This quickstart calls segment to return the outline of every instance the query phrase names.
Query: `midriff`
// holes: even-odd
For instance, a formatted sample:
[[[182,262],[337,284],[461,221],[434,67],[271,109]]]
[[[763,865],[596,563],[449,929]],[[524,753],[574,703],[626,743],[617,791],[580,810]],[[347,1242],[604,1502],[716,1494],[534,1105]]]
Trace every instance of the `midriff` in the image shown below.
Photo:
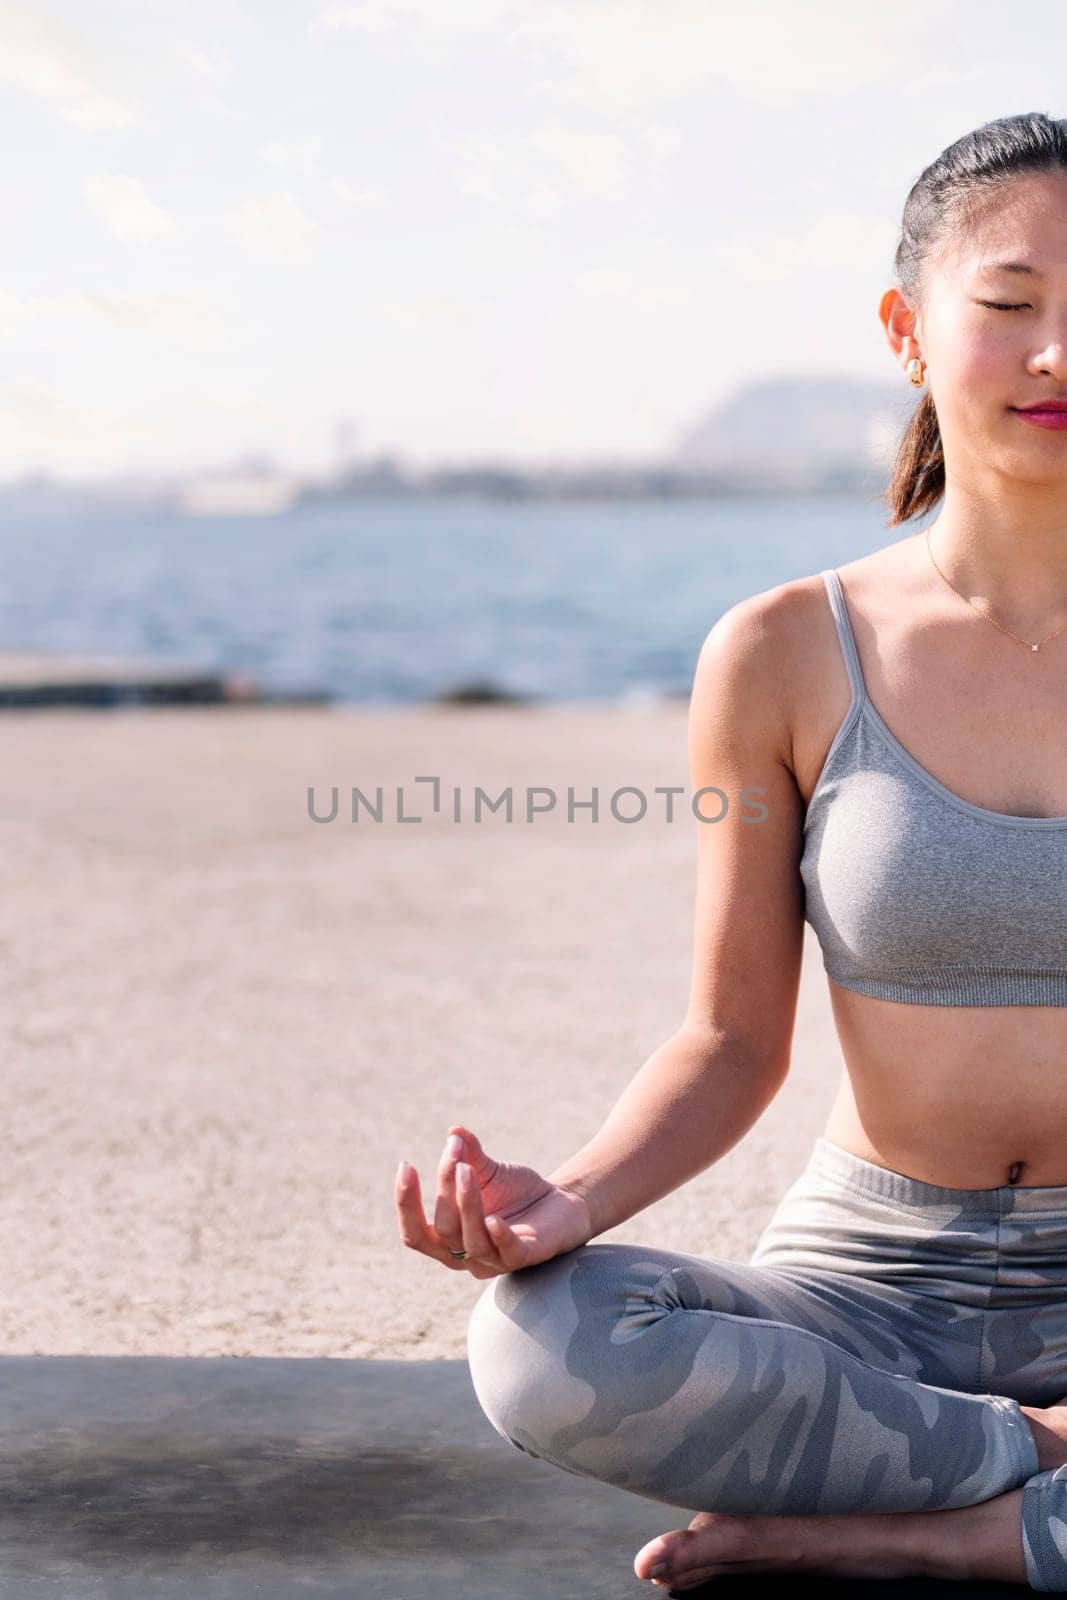
[[[980,1190],[1012,1183],[1029,1187],[1067,1185],[1067,1010],[1061,1007],[949,1007],[900,1004],[863,995],[828,982],[845,1069],[823,1133],[827,1139],[866,1160],[931,1184]]]

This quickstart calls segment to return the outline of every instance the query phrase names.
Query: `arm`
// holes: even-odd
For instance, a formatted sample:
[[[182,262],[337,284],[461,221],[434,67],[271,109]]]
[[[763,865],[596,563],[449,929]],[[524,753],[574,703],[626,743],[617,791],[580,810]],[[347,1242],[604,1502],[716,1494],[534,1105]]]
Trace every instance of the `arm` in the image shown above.
[[[792,774],[788,693],[794,678],[787,667],[790,638],[801,619],[791,586],[781,586],[736,604],[721,617],[705,639],[697,664],[689,711],[688,741],[691,793],[712,785],[727,793],[730,808],[720,822],[698,823],[693,965],[688,1008],[679,1029],[654,1051],[625,1089],[595,1137],[549,1176],[548,1181],[581,1194],[589,1209],[594,1236],[626,1220],[712,1164],[744,1136],[776,1094],[788,1072],[803,950],[804,895],[799,872],[804,804]],[[711,793],[700,804],[704,815],[717,816],[723,803]],[[761,805],[767,808],[764,821],[743,821]],[[761,786],[763,792],[742,803],[739,792]]]

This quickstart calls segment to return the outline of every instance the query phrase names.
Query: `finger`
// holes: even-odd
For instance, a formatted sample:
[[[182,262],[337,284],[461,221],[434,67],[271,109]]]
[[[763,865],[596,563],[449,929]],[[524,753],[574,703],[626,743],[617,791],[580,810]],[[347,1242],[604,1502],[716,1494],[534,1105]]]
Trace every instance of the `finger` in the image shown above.
[[[459,1162],[456,1169],[457,1194],[463,1228],[464,1249],[468,1251],[469,1267],[472,1275],[479,1278],[506,1273],[518,1267],[525,1258],[526,1252],[522,1242],[508,1223],[498,1216],[486,1217],[480,1183],[468,1164]]]
[[[465,1270],[477,1279],[484,1279],[511,1270],[508,1257],[515,1254],[513,1247],[503,1259],[495,1250],[485,1265],[475,1259],[454,1257],[449,1253],[451,1248],[427,1221],[422,1206],[418,1171],[412,1166],[404,1162],[398,1169],[396,1183],[396,1199],[402,1239],[405,1245],[427,1255],[454,1270]],[[499,1220],[496,1230],[513,1246],[516,1242],[508,1225]],[[479,1191],[478,1197],[479,1213],[483,1210]],[[492,1240],[487,1228],[487,1239]]]
[[[462,1246],[469,1256],[499,1266],[503,1266],[493,1240],[487,1229],[480,1186],[475,1179],[471,1166],[461,1160],[456,1167],[456,1190],[462,1230]]]
[[[486,1230],[493,1242],[497,1255],[504,1271],[512,1271],[521,1267],[525,1258],[526,1252],[522,1241],[508,1222],[497,1214],[491,1214],[485,1218]]]
[[[401,1234],[406,1245],[439,1259],[450,1259],[435,1231],[429,1224],[424,1213],[417,1170],[409,1165],[405,1176],[398,1173],[397,1188],[397,1203],[400,1216]]]
[[[449,1249],[463,1249],[462,1226],[455,1190],[455,1170],[458,1154],[452,1147],[454,1141],[451,1135],[445,1145],[437,1170],[437,1186],[433,1224],[437,1235]]]
[[[448,1130],[449,1136],[457,1135],[463,1140],[463,1149],[460,1153],[460,1158],[466,1161],[472,1168],[480,1186],[484,1186],[492,1177],[500,1165],[500,1161],[489,1157],[475,1134],[464,1125],[454,1124]]]
[[[405,1245],[429,1254],[434,1254],[420,1197],[418,1175],[415,1167],[402,1163],[397,1172],[395,1187],[395,1198],[398,1214],[401,1237]]]
[[[417,1170],[409,1165],[404,1181],[398,1174],[397,1189],[397,1203],[400,1220],[401,1237],[405,1245],[427,1255],[453,1269],[463,1270],[464,1262],[450,1256],[446,1245],[426,1219],[422,1204]]]

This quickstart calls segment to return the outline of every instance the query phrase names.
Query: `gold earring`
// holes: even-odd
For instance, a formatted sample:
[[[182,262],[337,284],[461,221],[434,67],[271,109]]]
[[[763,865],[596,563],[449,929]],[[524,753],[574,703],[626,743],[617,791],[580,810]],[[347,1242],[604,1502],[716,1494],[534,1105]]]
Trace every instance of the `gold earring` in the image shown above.
[[[924,364],[920,358],[915,357],[908,362],[906,370],[910,381],[914,386],[922,386],[924,383]]]

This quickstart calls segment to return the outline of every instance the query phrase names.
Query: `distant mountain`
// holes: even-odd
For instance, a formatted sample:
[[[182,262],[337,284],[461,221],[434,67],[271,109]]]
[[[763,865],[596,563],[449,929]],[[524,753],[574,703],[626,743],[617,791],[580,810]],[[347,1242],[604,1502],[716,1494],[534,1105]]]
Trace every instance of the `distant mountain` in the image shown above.
[[[880,477],[889,469],[900,437],[920,395],[906,380],[879,382],[823,374],[812,378],[792,377],[759,380],[739,389],[683,434],[671,461],[684,471],[724,474],[730,481],[755,487],[772,481],[791,488],[808,488],[835,478]]]
[[[232,462],[172,473],[130,472],[90,481],[73,481],[35,470],[0,485],[0,517],[186,516],[275,515],[318,501],[347,501],[365,495],[467,494],[496,499],[616,497],[661,498],[687,494],[866,491],[884,485],[900,438],[919,396],[905,380],[880,382],[826,375],[763,379],[741,387],[683,434],[673,453],[646,460],[590,460],[583,464],[527,466],[502,461],[462,461],[414,472],[393,452],[350,463],[342,470],[310,478],[277,468],[269,456],[246,456]]]

